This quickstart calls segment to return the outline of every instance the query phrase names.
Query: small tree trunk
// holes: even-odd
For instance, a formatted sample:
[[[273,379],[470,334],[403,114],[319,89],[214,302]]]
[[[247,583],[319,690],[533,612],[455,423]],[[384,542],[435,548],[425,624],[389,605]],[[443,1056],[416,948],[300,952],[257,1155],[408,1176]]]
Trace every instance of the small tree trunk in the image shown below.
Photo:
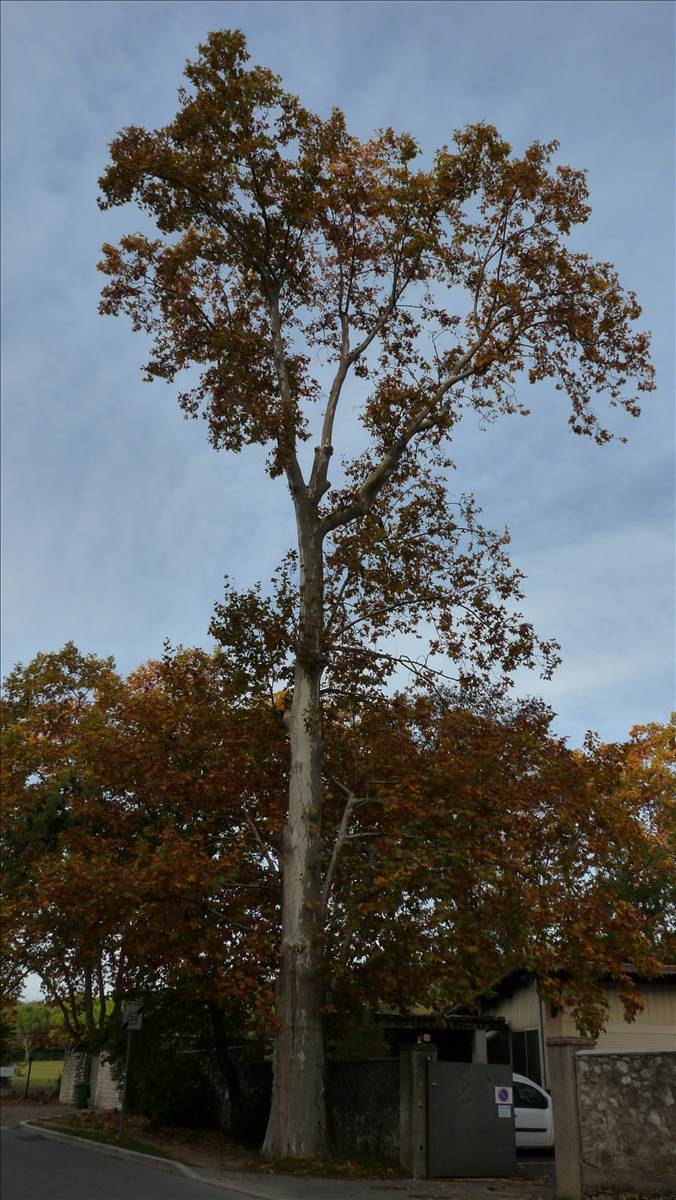
[[[303,1158],[326,1153],[327,1141],[324,1093],[323,986],[320,968],[321,896],[321,756],[320,687],[322,671],[322,543],[314,530],[301,529],[300,543],[301,595],[300,634],[295,674],[293,704],[289,719],[291,761],[288,818],[284,831],[282,852],[283,898],[281,963],[277,994],[277,1023],[271,1112],[263,1150],[269,1156]]]
[[[230,1132],[239,1137],[244,1132],[243,1123],[242,1096],[238,1070],[229,1052],[227,1030],[223,1013],[217,1004],[209,1001],[207,1007],[210,1018],[214,1042],[214,1047],[216,1062],[227,1087],[230,1112]]]

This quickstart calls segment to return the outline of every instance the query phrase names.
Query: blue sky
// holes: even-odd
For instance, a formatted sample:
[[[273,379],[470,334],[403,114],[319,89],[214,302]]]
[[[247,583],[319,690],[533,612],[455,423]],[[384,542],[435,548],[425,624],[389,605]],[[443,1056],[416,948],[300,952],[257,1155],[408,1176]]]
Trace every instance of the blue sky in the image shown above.
[[[207,645],[206,629],[226,571],[244,586],[267,575],[293,537],[283,484],[267,480],[256,450],[236,458],[211,451],[200,423],[184,423],[170,387],[141,383],[142,343],[125,322],[97,316],[99,245],[140,224],[133,212],[99,213],[96,188],[111,137],[130,122],[152,127],[172,118],[184,61],[211,28],[238,27],[245,31],[253,59],[275,69],[308,106],[324,114],[337,103],[359,136],[385,124],[412,131],[428,155],[468,121],[493,121],[517,150],[535,138],[559,138],[560,160],[589,170],[593,219],[575,236],[579,247],[615,263],[644,306],[643,323],[653,330],[658,387],[639,422],[615,421],[631,442],[599,448],[569,434],[563,403],[546,388],[528,391],[531,419],[507,419],[483,433],[470,425],[459,436],[455,488],[475,491],[488,525],[511,528],[513,560],[527,573],[525,612],[542,634],[560,640],[565,661],[550,684],[520,676],[519,690],[542,693],[558,713],[557,729],[577,744],[588,727],[607,739],[622,738],[634,722],[665,718],[673,702],[674,621],[673,194],[674,140],[673,7],[666,2],[361,2],[79,1],[40,3],[6,1],[3,6],[3,668],[74,639],[82,649],[113,655],[124,672],[161,650],[162,640]]]

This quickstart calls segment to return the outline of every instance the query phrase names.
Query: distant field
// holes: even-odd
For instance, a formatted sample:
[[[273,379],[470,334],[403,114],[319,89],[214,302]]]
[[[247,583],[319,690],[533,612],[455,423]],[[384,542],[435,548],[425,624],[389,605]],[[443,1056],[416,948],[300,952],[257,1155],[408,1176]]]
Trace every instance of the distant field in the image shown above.
[[[62,1073],[63,1067],[63,1059],[53,1061],[34,1061],[31,1070],[29,1091],[53,1088]],[[11,1087],[19,1093],[25,1089],[28,1069],[28,1063],[15,1064],[13,1075],[10,1081]]]

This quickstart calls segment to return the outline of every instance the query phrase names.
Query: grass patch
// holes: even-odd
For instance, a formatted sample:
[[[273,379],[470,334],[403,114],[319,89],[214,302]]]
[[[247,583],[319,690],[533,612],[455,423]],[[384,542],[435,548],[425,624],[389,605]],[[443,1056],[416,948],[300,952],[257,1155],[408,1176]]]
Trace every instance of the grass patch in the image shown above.
[[[37,1060],[32,1063],[30,1075],[29,1091],[38,1090],[49,1090],[54,1088],[63,1071],[63,1060]],[[22,1094],[25,1089],[28,1076],[28,1063],[15,1064],[14,1072],[9,1081],[11,1086],[17,1093]]]
[[[101,1144],[110,1145],[144,1154],[171,1160],[179,1161],[175,1155],[133,1136],[119,1135],[111,1129],[96,1127],[89,1118],[63,1117],[54,1119],[50,1118],[32,1121],[31,1125],[59,1132]]]
[[[219,1170],[262,1174],[284,1174],[298,1177],[352,1180],[407,1178],[406,1173],[393,1161],[381,1161],[365,1156],[346,1156],[326,1157],[306,1160],[280,1159],[269,1160],[261,1157],[256,1150],[239,1145],[220,1130],[176,1128],[149,1129],[145,1118],[133,1113],[126,1115],[122,1137],[118,1137],[118,1115],[110,1112],[86,1111],[36,1121],[32,1124],[103,1144],[124,1148],[193,1166]]]

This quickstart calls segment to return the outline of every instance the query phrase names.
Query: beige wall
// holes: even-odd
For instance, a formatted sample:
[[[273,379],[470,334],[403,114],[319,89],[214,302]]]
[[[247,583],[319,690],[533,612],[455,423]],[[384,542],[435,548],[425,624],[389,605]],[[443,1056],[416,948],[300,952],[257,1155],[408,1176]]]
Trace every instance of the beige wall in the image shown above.
[[[510,997],[496,1002],[488,1011],[488,1015],[505,1018],[509,1023],[511,1030],[518,1032],[530,1029],[540,1028],[541,1019],[540,1014],[540,1003],[535,980],[532,980],[518,990]]]
[[[540,1001],[534,978],[514,992],[512,997],[497,1001],[489,1010],[489,1015],[506,1019],[511,1032],[517,1033],[534,1029],[538,1031],[542,1074],[541,1082],[547,1088],[549,1083],[549,1068],[544,1038],[546,1037],[546,1005]]]
[[[639,990],[644,1006],[633,1022],[625,1022],[622,1002],[617,988],[608,986],[604,990],[609,1005],[609,1009],[604,1031],[599,1035],[596,1048],[600,1051],[627,1051],[631,1050],[664,1051],[676,1051],[676,987],[656,982],[639,985]],[[555,1019],[551,1017],[549,1004],[544,1005],[547,1015],[546,1036],[572,1036],[578,1032],[570,1016],[560,1012]]]
[[[640,984],[638,989],[645,1006],[632,1023],[625,1021],[618,987],[606,986],[604,990],[609,1006],[605,1029],[598,1037],[597,1050],[612,1051],[630,1050],[671,1051],[676,1050],[676,986],[656,982]],[[533,980],[512,995],[490,1007],[490,1015],[502,1016],[508,1021],[512,1030],[540,1029],[539,997]],[[554,1016],[549,1001],[543,1001],[542,1007],[545,1026],[545,1037],[576,1036],[578,1031],[569,1013],[559,1010]]]
[[[599,1040],[597,1048],[606,1050],[617,1049],[676,1050],[676,987],[657,983],[640,988],[645,1007],[633,1023],[624,1022],[622,1005],[617,990],[609,991],[610,1010],[605,1032]]]

